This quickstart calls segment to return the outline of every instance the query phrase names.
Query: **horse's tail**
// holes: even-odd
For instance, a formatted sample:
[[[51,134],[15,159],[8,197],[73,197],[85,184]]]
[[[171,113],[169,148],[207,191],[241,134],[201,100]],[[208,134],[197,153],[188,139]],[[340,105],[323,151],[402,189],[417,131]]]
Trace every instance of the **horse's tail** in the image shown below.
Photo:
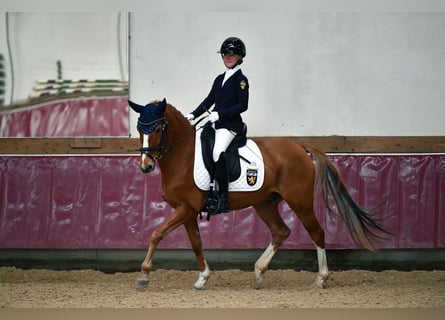
[[[338,170],[324,152],[312,146],[304,145],[303,148],[312,155],[315,165],[316,174],[315,183],[321,190],[322,199],[327,209],[329,214],[339,217],[344,221],[352,238],[358,245],[371,251],[377,250],[377,245],[388,239],[388,235],[392,235],[392,233],[384,228],[374,217],[375,213],[369,212],[360,206],[353,200],[340,176]],[[333,209],[332,198],[338,210]]]

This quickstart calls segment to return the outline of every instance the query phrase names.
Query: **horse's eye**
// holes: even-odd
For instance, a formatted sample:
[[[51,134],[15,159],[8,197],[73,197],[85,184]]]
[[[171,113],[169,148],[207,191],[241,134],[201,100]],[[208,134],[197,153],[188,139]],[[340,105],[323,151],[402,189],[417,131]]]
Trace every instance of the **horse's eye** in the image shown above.
[[[161,129],[159,128],[158,129],[157,127],[156,132],[158,135],[161,131]]]

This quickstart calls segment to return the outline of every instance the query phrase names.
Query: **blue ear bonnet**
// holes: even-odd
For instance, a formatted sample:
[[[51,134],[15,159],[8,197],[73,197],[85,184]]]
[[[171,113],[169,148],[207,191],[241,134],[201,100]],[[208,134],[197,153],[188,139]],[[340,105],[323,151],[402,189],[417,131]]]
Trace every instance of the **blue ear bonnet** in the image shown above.
[[[128,100],[130,107],[136,112],[140,114],[138,121],[137,127],[142,133],[146,134],[150,134],[161,122],[165,122],[164,114],[166,107],[167,103],[165,97],[161,102],[157,103],[151,103],[144,106],[133,102]]]
[[[159,114],[159,111],[156,105],[147,105],[144,109],[140,114],[138,121],[137,128],[142,132],[145,134],[150,134],[164,119],[164,118],[163,114]]]

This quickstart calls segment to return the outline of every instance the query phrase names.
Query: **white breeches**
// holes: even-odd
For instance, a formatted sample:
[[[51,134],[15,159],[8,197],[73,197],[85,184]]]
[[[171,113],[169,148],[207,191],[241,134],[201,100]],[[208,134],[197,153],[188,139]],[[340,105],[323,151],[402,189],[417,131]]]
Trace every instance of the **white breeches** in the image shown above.
[[[222,129],[215,129],[215,144],[213,150],[213,158],[214,162],[217,162],[221,153],[226,151],[226,150],[236,135],[236,133],[224,128],[220,128]]]

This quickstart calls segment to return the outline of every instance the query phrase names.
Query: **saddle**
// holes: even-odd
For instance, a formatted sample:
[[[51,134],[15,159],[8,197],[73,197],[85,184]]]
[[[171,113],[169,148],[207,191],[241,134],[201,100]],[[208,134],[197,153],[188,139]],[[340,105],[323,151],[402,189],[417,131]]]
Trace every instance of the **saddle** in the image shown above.
[[[262,153],[255,141],[251,139],[246,139],[246,127],[242,133],[234,139],[226,152],[226,164],[228,165],[229,177],[229,192],[245,192],[256,191],[260,189],[264,181],[264,165]],[[215,134],[214,130],[209,124],[209,128],[205,126],[198,129],[195,141],[195,154],[193,176],[195,184],[200,190],[207,191],[211,189],[211,183],[214,179],[215,167],[212,157]]]
[[[242,132],[236,135],[229,146],[226,151],[226,162],[228,173],[229,182],[233,182],[239,178],[241,174],[240,158],[249,163],[251,162],[239,154],[239,148],[245,146],[247,141],[246,134],[247,136],[247,127],[245,123]],[[201,138],[202,156],[205,167],[209,173],[212,181],[214,178],[215,168],[215,164],[213,160],[213,149],[215,142],[215,129],[210,124],[204,125],[200,140]]]

